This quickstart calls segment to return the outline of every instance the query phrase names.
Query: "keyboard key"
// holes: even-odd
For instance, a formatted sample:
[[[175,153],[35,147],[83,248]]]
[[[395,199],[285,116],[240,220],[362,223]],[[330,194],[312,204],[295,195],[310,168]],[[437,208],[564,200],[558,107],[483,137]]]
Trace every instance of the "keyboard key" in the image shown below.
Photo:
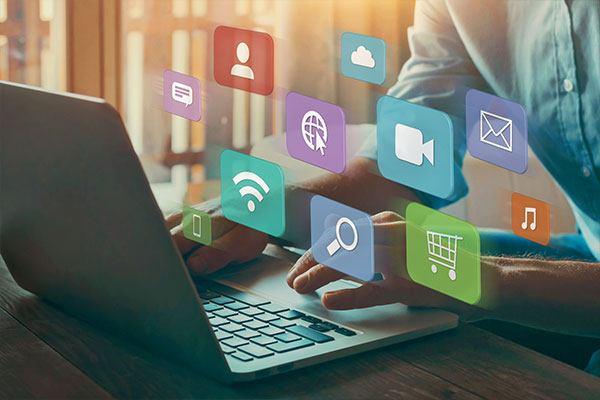
[[[277,342],[273,344],[268,345],[267,348],[278,353],[281,353],[302,348],[314,345],[314,342],[304,339],[303,339],[289,343],[281,342]]]
[[[199,295],[202,299],[209,300],[220,296],[220,294],[207,290],[202,290],[204,291],[199,291]]]
[[[242,303],[238,301],[234,301],[234,302],[226,304],[225,307],[229,308],[231,310],[238,311],[250,307],[246,304]]]
[[[249,316],[253,316],[264,313],[265,312],[255,307],[251,307],[249,308],[240,310],[240,312],[244,314]]]
[[[327,325],[324,323],[319,323],[315,324],[312,324],[308,327],[310,328],[317,331],[322,332],[327,332],[333,329],[334,328],[331,328]]]
[[[312,324],[314,323],[318,323],[322,322],[322,320],[318,318],[307,315],[301,317],[301,319]]]
[[[290,310],[277,314],[282,318],[284,318],[290,320],[296,319],[301,317],[305,316],[305,314],[301,312],[294,310]]]
[[[291,342],[302,339],[301,338],[301,337],[297,335],[287,332],[277,335],[275,335],[274,338],[280,341],[288,343]]]
[[[221,305],[223,305],[234,302],[234,300],[230,298],[224,296],[220,296],[211,299],[212,302]]]
[[[351,330],[344,328],[340,327],[336,329],[335,332],[345,336],[353,336],[357,334],[357,333]]]
[[[226,339],[227,339],[233,336],[231,333],[220,330],[217,330],[215,333],[216,338],[220,341]]]
[[[239,360],[246,362],[253,360],[253,357],[245,353],[236,351],[236,352],[229,354],[233,357]]]
[[[244,339],[250,339],[261,335],[257,332],[249,329],[245,329],[243,330],[242,330],[235,332],[236,335],[243,338]]]
[[[330,329],[337,329],[339,326],[330,322],[324,321],[323,322],[319,324],[322,325]]]
[[[253,320],[242,324],[245,326],[245,327],[256,330],[268,327],[268,324],[261,321],[255,320]]]
[[[209,302],[211,301],[207,300],[202,299],[202,304],[205,305],[211,303]]]
[[[218,310],[213,313],[214,314],[220,317],[226,318],[238,314],[237,312],[227,309],[220,309],[222,310]]]
[[[211,303],[204,305],[204,309],[208,312],[211,312],[216,311],[222,309],[222,306],[219,305],[214,303]]]
[[[271,324],[279,328],[287,328],[287,327],[295,325],[296,324],[292,321],[287,320],[283,319],[279,319],[277,320],[271,321]]]
[[[245,328],[243,326],[236,323],[228,323],[228,324],[220,326],[220,330],[221,329],[227,332],[233,333],[241,330]]]
[[[263,305],[257,307],[264,311],[276,314],[282,312],[287,311],[290,309],[289,308],[281,306],[277,304],[271,303]]]
[[[238,347],[238,350],[240,350],[244,352],[257,358],[261,358],[273,355],[273,352],[266,349],[251,343],[246,345]]]
[[[221,348],[224,353],[226,354],[230,354],[236,351],[236,349],[226,345],[222,344],[221,343]]]
[[[228,345],[226,346],[236,347],[248,344],[248,341],[242,339],[237,337],[231,337],[233,338],[226,339],[221,342],[223,344]]]
[[[296,334],[311,340],[318,343],[323,343],[334,340],[334,338],[330,336],[320,333],[316,331],[300,325],[297,325],[292,327],[288,328],[288,331]]]
[[[250,339],[250,341],[262,346],[265,346],[274,343],[276,343],[276,341],[273,337],[262,335],[261,335],[254,338]]]
[[[266,328],[264,328],[259,330],[260,333],[270,336],[272,336],[283,333],[285,331],[281,329],[274,327],[270,326]]]
[[[255,317],[255,318],[264,322],[269,322],[274,320],[279,319],[277,315],[265,313],[264,314],[260,314]]]
[[[228,292],[227,295],[243,303],[247,304],[251,306],[257,306],[269,303],[269,301],[263,298],[247,293],[234,291],[232,289],[232,293]]]
[[[229,321],[223,318],[215,316],[215,317],[210,319],[209,321],[212,326],[215,327],[230,323],[229,322]]]
[[[253,319],[245,315],[239,314],[235,315],[234,315],[228,318],[231,321],[237,323],[242,324],[249,321],[253,321],[251,320]]]

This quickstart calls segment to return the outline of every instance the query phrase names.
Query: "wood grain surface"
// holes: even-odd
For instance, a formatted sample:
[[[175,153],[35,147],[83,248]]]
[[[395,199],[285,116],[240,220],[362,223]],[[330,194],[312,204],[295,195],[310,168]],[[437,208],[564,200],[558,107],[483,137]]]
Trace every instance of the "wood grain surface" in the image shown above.
[[[109,395],[89,378],[31,332],[8,314],[0,308],[0,399],[48,398],[59,398],[68,399],[95,398],[109,399]]]
[[[33,339],[37,338],[62,356],[75,372],[81,371],[77,377],[82,383],[93,381],[115,398],[299,398],[330,399],[367,398],[390,399],[512,399],[516,398],[539,399],[600,399],[600,379],[527,349],[473,326],[463,325],[452,331],[334,361],[255,382],[227,386],[211,380],[187,368],[159,357],[112,332],[106,332],[70,316],[17,286],[3,264],[0,268],[0,307],[12,316],[13,326],[18,320]],[[30,376],[34,381],[48,379],[41,371],[4,362],[0,365],[2,377],[10,373],[15,386],[26,383]],[[25,367],[29,358],[35,364],[35,358],[25,345],[5,345],[0,348],[0,359],[10,352],[21,355]],[[63,397],[59,388],[47,387],[36,397]],[[105,393],[99,392],[88,397],[102,397]],[[0,335],[9,328],[0,325]]]

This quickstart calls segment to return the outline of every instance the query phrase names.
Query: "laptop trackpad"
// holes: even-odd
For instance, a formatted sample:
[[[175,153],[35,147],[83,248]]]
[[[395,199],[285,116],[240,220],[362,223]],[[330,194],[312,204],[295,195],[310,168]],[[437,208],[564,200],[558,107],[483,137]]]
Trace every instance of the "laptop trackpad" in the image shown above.
[[[241,290],[255,293],[274,301],[329,320],[347,325],[359,330],[368,328],[387,331],[394,330],[409,330],[421,328],[437,323],[455,321],[457,317],[452,314],[438,310],[412,310],[401,304],[394,304],[369,308],[368,310],[336,311],[327,310],[322,306],[321,297],[325,292],[342,289],[358,287],[357,283],[346,280],[340,280],[329,284],[311,294],[301,295],[297,293],[287,285],[286,280],[287,273],[293,264],[293,257],[279,258],[264,255],[253,262],[228,268],[212,277],[216,281]]]

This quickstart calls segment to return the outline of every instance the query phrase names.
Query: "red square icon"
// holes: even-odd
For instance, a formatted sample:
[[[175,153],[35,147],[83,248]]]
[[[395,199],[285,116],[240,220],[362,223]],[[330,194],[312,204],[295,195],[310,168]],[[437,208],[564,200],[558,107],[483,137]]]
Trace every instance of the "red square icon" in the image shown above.
[[[274,68],[274,44],[272,38],[265,33],[223,26],[218,26],[214,34],[214,77],[217,82],[222,85],[268,96],[273,90],[274,82],[273,74]]]
[[[513,193],[511,201],[512,218],[511,219],[513,232],[517,235],[525,238],[537,243],[544,245],[548,244],[550,237],[550,205],[544,202],[518,193]]]

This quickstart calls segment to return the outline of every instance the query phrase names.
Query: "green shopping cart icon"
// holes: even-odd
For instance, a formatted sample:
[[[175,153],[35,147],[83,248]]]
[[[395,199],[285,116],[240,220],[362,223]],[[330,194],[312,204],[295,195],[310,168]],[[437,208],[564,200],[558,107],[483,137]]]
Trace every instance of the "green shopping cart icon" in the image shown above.
[[[469,223],[416,203],[411,203],[407,208],[406,217],[407,267],[410,278],[414,281],[425,286],[473,305],[479,300],[481,292],[480,261],[480,244],[478,230]]]

